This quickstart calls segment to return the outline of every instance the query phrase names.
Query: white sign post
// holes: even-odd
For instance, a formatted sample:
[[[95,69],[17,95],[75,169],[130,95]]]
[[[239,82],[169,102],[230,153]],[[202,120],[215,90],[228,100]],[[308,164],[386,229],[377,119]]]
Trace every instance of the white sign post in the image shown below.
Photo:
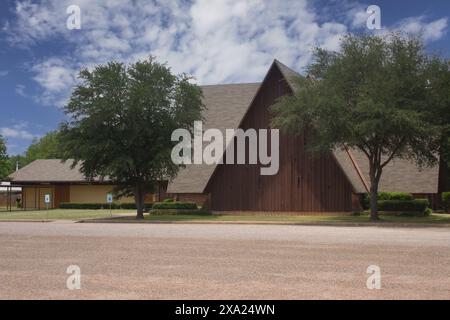
[[[44,199],[45,205],[46,203],[47,217],[47,221],[48,219],[48,215],[49,205],[51,202],[51,195],[49,194],[45,194]]]
[[[109,204],[110,208],[110,214],[112,218],[112,211],[113,195],[110,193],[108,193],[107,196],[107,203]]]

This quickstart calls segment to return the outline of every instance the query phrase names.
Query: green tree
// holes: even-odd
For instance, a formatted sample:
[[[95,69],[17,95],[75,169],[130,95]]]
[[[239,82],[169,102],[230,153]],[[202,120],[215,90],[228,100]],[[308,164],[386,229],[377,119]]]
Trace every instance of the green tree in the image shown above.
[[[440,152],[442,165],[447,167],[442,169],[444,174],[446,175],[441,182],[441,186],[446,190],[450,190],[450,178],[449,174],[450,170],[450,60],[444,60],[438,57],[434,57],[430,64],[431,66],[429,72],[430,83],[429,88],[431,94],[432,102],[435,107],[430,115],[430,119],[441,126]]]
[[[8,174],[13,173],[16,169],[16,163],[21,168],[38,159],[59,159],[63,157],[63,153],[61,147],[59,143],[59,131],[51,131],[42,137],[33,139],[32,143],[27,149],[24,154],[20,154],[8,157]]]
[[[42,137],[38,139],[34,139],[31,145],[27,149],[25,156],[25,160],[27,162],[20,165],[23,166],[34,161],[38,159],[58,159],[64,156],[59,142],[59,131],[51,131]]]
[[[320,49],[315,49],[315,60],[307,69],[310,76],[306,79],[299,79],[299,88],[293,96],[286,97],[273,106],[274,116],[273,125],[292,132],[301,133],[309,129],[313,132],[309,143],[312,151],[328,151],[338,148],[354,148],[363,152],[368,159],[370,170],[370,200],[371,220],[378,220],[377,197],[379,182],[384,168],[394,157],[410,159],[421,165],[434,165],[437,160],[434,152],[438,144],[439,126],[429,120],[434,108],[429,90],[430,84],[429,73],[431,60],[425,52],[422,41],[417,38],[405,37],[396,33],[383,36],[369,35],[347,35],[341,40],[339,52],[332,52]]]
[[[0,135],[0,181],[4,179],[8,176],[10,169],[9,161],[6,151],[7,153],[6,145],[5,141],[2,135]]]
[[[143,218],[144,200],[146,194],[155,191],[158,181],[165,179],[171,179],[177,174],[179,167],[171,161],[171,150],[175,143],[171,141],[171,133],[178,128],[184,128],[192,131],[193,121],[201,119],[201,112],[203,108],[201,88],[189,82],[191,78],[185,75],[174,75],[166,65],[158,63],[152,57],[128,66],[121,63],[113,62],[98,66],[92,71],[84,70],[80,72],[81,83],[73,92],[69,103],[65,109],[71,120],[61,125],[61,140],[65,153],[64,159],[72,158],[81,163],[81,170],[88,179],[99,177],[108,177],[117,186],[115,192],[117,196],[134,196],[137,208],[137,219]]]

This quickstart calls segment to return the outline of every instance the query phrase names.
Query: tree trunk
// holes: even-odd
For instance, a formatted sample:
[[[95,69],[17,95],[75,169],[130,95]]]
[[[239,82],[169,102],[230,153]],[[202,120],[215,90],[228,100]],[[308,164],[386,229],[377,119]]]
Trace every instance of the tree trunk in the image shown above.
[[[136,219],[144,219],[144,198],[145,196],[141,188],[137,188],[135,194],[135,201],[137,210],[137,214]]]
[[[372,166],[371,164],[370,173],[370,220],[373,221],[377,221],[379,220],[377,204],[378,187],[380,178],[381,176],[381,169],[377,169]]]
[[[373,182],[371,182],[370,195],[370,220],[375,221],[379,220],[378,213],[377,202],[377,198],[378,188],[376,187],[374,187]]]

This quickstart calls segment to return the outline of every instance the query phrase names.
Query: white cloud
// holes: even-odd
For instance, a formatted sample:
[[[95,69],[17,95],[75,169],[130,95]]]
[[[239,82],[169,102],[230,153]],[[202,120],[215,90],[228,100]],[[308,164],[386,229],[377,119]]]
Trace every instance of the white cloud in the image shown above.
[[[0,77],[4,77],[8,75],[9,73],[9,71],[7,70],[0,70]]]
[[[42,94],[36,98],[39,102],[45,105],[54,105],[61,107],[64,105],[68,98],[68,94],[76,82],[76,77],[78,70],[76,70],[72,63],[61,58],[50,58],[32,67],[32,71],[36,74],[33,78],[41,87],[43,90]]]
[[[448,18],[443,18],[439,19],[429,22],[425,22],[426,18],[425,16],[418,16],[420,17],[415,17],[404,19],[394,26],[395,29],[401,31],[411,34],[417,35],[421,35],[426,42],[436,41],[443,37],[447,31],[448,22]]]
[[[81,0],[44,0],[38,5],[26,0],[19,0],[16,4],[15,19],[6,23],[3,28],[12,44],[26,46],[32,46],[41,41],[56,40],[74,50],[70,56],[51,56],[38,62],[31,70],[34,74],[33,79],[41,85],[42,93],[37,98],[41,103],[62,106],[66,100],[72,87],[76,82],[76,74],[79,69],[112,60],[128,62],[154,55],[162,62],[166,61],[176,73],[186,72],[195,76],[201,84],[260,81],[272,60],[276,58],[299,71],[311,60],[311,47],[320,46],[331,50],[338,49],[339,38],[351,29],[359,28],[365,17],[366,6],[345,0],[345,5],[336,2],[335,16],[330,12],[323,14],[307,0],[278,1],[264,0],[195,0],[191,2],[174,0],[137,0],[133,1],[121,0],[103,1]],[[419,28],[409,22],[401,27],[423,31],[429,41],[442,37],[447,25],[447,19],[441,19],[427,23],[424,19],[419,19]],[[81,8],[81,30],[67,30],[66,25],[66,8],[73,3]]]
[[[7,138],[11,138],[27,140],[32,140],[35,136],[25,129],[29,125],[25,122],[21,122],[11,127],[0,127],[0,135]]]

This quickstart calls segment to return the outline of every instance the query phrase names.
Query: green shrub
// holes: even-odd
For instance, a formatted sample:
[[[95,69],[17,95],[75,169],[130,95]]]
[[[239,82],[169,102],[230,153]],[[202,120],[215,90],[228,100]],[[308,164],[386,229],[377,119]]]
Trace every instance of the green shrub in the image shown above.
[[[108,207],[109,209],[109,205],[108,204],[94,203],[60,203],[59,208],[64,209],[88,209],[95,210],[104,208]],[[114,203],[113,206],[114,208]]]
[[[412,194],[403,192],[379,192],[377,198],[379,200],[414,200],[414,198]]]
[[[166,199],[162,202],[168,203],[172,203],[173,201],[173,199],[172,198],[168,198]]]
[[[136,210],[136,206],[135,203],[121,203],[123,204],[115,203],[110,204],[106,203],[61,203],[59,207],[59,208],[64,209],[83,209],[90,210],[109,209],[111,206],[111,209],[115,209]],[[146,203],[145,205],[145,209],[148,210],[152,207],[152,203]]]
[[[156,202],[155,204],[154,202],[152,209],[182,209],[197,210],[197,204],[193,202]]]
[[[381,201],[390,200],[414,200],[414,196],[412,194],[403,192],[379,192],[377,196],[377,200],[383,200]],[[364,210],[368,210],[370,207],[370,197],[368,193],[364,193],[361,200],[361,205]]]
[[[424,213],[426,209],[427,209],[429,205],[429,201],[426,199],[418,199],[414,200],[381,200],[376,203],[379,211],[407,212],[417,212]]]
[[[442,199],[443,205],[446,211],[449,212],[450,210],[450,192],[443,192],[442,195]]]
[[[432,209],[428,208],[423,212],[424,217],[425,216],[428,216],[432,214],[433,213]]]

